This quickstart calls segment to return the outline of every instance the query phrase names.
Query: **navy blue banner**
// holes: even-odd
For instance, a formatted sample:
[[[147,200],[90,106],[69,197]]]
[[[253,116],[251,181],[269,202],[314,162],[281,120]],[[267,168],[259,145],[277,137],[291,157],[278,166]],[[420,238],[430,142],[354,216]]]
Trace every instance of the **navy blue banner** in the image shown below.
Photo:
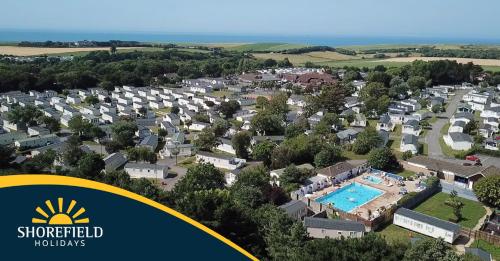
[[[175,211],[136,194],[100,183],[75,178],[45,175],[18,175],[0,177],[0,201],[2,210],[0,216],[0,247],[2,256],[20,260],[100,260],[105,257],[111,260],[143,260],[147,258],[156,258],[166,260],[246,260],[255,258],[233,243],[215,232]]]

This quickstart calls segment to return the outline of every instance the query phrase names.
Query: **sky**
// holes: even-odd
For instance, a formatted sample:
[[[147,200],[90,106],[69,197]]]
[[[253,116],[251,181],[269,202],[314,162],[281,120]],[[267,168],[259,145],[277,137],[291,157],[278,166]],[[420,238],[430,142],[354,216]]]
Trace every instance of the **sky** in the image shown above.
[[[500,1],[496,0],[300,0],[175,0],[1,0],[0,29],[21,30],[79,31],[96,32],[135,32],[223,34],[262,35],[272,34],[276,35],[333,36],[343,35],[356,36],[389,36],[434,37],[500,38]]]

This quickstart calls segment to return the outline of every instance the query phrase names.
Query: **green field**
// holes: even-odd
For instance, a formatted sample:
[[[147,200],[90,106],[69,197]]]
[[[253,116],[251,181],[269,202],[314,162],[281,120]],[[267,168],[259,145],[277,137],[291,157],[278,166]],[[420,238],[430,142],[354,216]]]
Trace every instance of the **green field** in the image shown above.
[[[309,46],[308,45],[298,44],[276,43],[252,43],[248,44],[235,45],[229,46],[224,48],[234,51],[249,52],[272,52],[281,51],[289,49],[295,49],[305,47]],[[215,47],[218,44],[214,44]]]
[[[154,47],[137,47],[139,48],[127,49],[118,49],[117,52],[120,53],[128,53],[137,51],[152,52],[156,51],[160,51],[164,50],[162,48]],[[65,52],[59,53],[47,54],[47,56],[62,56],[60,55],[69,56],[84,56],[90,53],[92,51],[80,51],[78,52]],[[67,49],[70,50],[70,48]]]
[[[443,220],[447,220],[454,217],[453,215],[452,208],[443,203],[449,198],[449,194],[443,193],[441,192],[436,194],[415,208],[414,210],[421,213],[439,218]],[[463,219],[457,224],[469,228],[473,228],[478,223],[479,219],[485,215],[486,211],[481,203],[461,198],[458,199],[465,204],[462,210]]]

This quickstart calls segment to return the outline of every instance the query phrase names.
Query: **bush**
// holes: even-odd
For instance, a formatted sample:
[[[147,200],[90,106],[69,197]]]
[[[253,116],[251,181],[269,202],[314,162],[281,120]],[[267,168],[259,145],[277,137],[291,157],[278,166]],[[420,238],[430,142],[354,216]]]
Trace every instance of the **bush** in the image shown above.
[[[492,206],[496,208],[500,207],[500,175],[491,175],[493,176],[488,176],[479,180],[479,181],[475,183],[473,189],[476,195],[480,201],[487,205]]]
[[[431,177],[430,177],[425,180],[425,185],[426,183],[427,187],[433,187],[438,185],[440,181],[438,177],[433,176]]]
[[[409,201],[415,197],[415,196],[419,194],[416,192],[411,192],[405,195],[399,200],[398,200],[397,204],[399,208],[400,207],[404,205]]]
[[[411,151],[405,151],[405,152],[401,154],[403,155],[401,155],[403,160],[405,160],[405,161],[411,158],[413,155]]]

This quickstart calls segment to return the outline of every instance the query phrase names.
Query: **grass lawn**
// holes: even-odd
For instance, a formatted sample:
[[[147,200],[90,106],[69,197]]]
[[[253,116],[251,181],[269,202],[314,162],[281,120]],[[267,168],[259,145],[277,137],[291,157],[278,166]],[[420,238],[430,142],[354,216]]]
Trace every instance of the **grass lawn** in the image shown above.
[[[451,124],[449,123],[450,122],[446,123],[440,131],[440,134],[445,135],[448,133],[448,130]]]
[[[444,203],[449,197],[449,195],[445,193],[440,192],[431,197],[414,209],[415,211],[442,219],[447,220],[454,217],[453,215],[452,208],[448,206]],[[472,228],[478,223],[479,219],[485,215],[486,211],[481,203],[461,198],[458,199],[465,204],[464,205],[462,212],[463,217],[459,224],[460,225],[468,228]]]
[[[342,152],[342,156],[349,160],[361,160],[368,159],[368,154],[364,155],[360,155],[353,152],[354,151],[349,151],[343,150]]]
[[[420,143],[421,147],[421,154],[427,156],[428,154],[428,144],[426,143]]]
[[[472,243],[471,247],[478,248],[488,252],[492,255],[493,259],[498,260],[500,260],[500,247],[498,247],[486,241],[482,240],[476,240]]]
[[[162,116],[167,114],[171,112],[171,107],[163,107],[165,108],[157,109],[153,109],[154,112],[158,115]]]
[[[217,97],[229,97],[233,95],[233,92],[229,91],[213,91],[215,92],[211,92],[210,95]]]
[[[390,137],[389,141],[390,147],[395,155],[399,158],[401,157],[400,145],[402,136],[402,127],[399,123],[395,128],[393,132],[390,133]]]
[[[435,123],[438,119],[436,116],[433,116],[429,121],[430,125],[431,124]]]
[[[373,119],[371,119],[367,121],[367,126],[372,126],[370,127],[376,128],[377,124],[379,120]]]
[[[421,239],[430,238],[426,236],[406,229],[395,225],[391,224],[378,231],[376,231],[376,233],[384,237],[385,237],[388,242],[393,244],[396,243],[410,243],[410,240],[412,237],[423,238]]]
[[[455,157],[456,153],[459,153],[460,151],[453,150],[450,146],[447,145],[442,137],[440,137],[439,142],[440,146],[442,150],[443,154],[449,157]]]
[[[408,170],[404,170],[395,174],[397,174],[397,175],[407,178],[411,176],[414,176],[416,173],[412,171]]]
[[[196,163],[196,159],[193,155],[193,157],[189,157],[185,159],[178,163],[178,165],[185,168],[189,168],[194,166],[198,163]]]
[[[86,140],[88,141],[82,141],[82,144],[87,145],[100,145],[96,142],[91,140]]]

